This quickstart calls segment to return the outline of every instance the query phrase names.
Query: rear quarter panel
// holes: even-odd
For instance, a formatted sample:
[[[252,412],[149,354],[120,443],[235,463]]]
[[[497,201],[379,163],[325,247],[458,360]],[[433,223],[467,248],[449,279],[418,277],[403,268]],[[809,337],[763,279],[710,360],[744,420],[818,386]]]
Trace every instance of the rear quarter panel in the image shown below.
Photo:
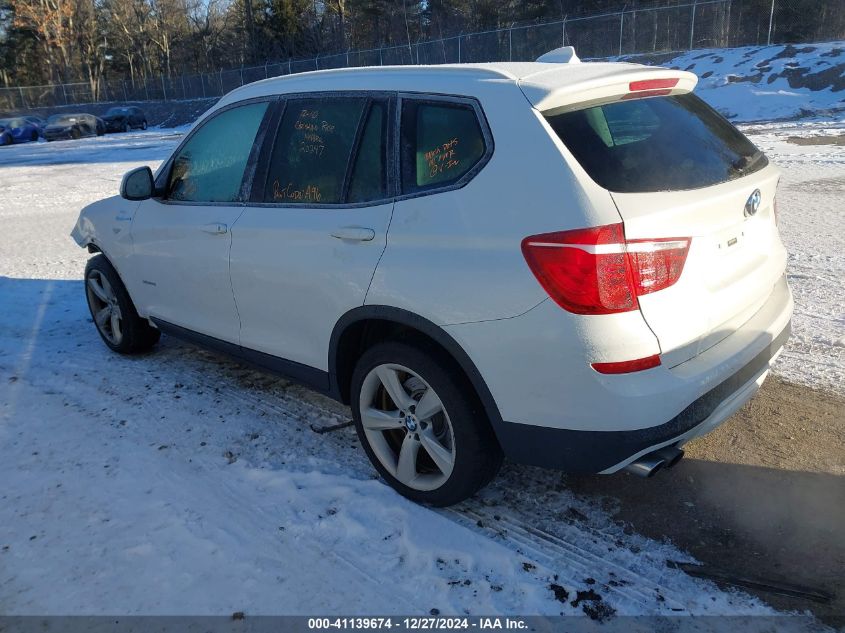
[[[528,267],[521,253],[521,239],[532,234],[620,221],[610,195],[588,181],[579,180],[564,160],[558,138],[550,136],[544,122],[513,81],[476,82],[465,96],[477,98],[485,114],[495,147],[488,164],[467,184],[460,189],[403,199],[396,203],[388,235],[387,247],[375,274],[365,303],[392,306],[412,311],[439,325],[444,325],[515,317],[548,298]]]

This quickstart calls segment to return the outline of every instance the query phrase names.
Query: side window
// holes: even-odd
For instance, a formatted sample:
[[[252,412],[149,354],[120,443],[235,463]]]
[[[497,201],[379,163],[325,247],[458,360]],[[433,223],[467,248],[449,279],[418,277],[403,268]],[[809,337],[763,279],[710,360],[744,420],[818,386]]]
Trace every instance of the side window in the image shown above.
[[[476,165],[485,153],[484,137],[474,109],[468,105],[439,102],[429,102],[405,99],[402,108],[402,192],[407,194],[450,185],[456,182]]]
[[[268,102],[259,102],[233,108],[211,118],[191,137],[174,158],[167,189],[169,199],[180,201],[203,202],[232,202],[238,199],[245,169],[257,132],[268,106]]]
[[[293,204],[335,204],[343,202],[343,189],[350,157],[367,100],[363,98],[320,98],[292,99],[287,102],[271,155],[263,201]]]
[[[348,202],[364,202],[383,199],[387,197],[386,169],[386,153],[387,141],[386,130],[387,116],[386,105],[382,102],[374,102],[371,107],[368,116],[360,141],[357,155],[352,169],[347,199]]]

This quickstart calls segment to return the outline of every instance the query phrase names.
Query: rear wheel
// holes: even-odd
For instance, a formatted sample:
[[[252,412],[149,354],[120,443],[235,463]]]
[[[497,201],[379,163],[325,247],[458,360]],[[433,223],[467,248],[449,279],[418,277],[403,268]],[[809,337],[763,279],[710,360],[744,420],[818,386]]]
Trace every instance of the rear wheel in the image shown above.
[[[103,254],[99,254],[88,261],[85,273],[85,287],[88,306],[98,332],[108,347],[114,351],[124,354],[133,354],[149,350],[160,339],[160,331],[139,316],[124,285],[113,267]]]
[[[352,379],[352,411],[358,435],[372,463],[387,482],[401,494],[415,501],[438,506],[451,505],[471,496],[494,477],[502,462],[502,454],[486,418],[469,383],[457,370],[449,358],[439,354],[430,355],[403,343],[388,342],[377,345],[366,352],[356,366]]]

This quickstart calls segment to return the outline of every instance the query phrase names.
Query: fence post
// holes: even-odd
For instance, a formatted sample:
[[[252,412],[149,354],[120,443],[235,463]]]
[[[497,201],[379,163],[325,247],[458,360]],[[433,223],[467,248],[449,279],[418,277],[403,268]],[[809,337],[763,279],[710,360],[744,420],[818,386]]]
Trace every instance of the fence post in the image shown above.
[[[122,88],[124,97],[124,101],[128,101],[126,87],[126,83],[125,79],[123,80],[122,81]]]
[[[461,61],[461,36],[459,33],[458,40],[458,62],[460,65]]]
[[[147,101],[149,101],[149,99],[148,82],[146,77],[144,77],[144,82],[145,96]]]
[[[691,22],[690,37],[689,46],[689,50],[692,50],[694,47],[694,31],[696,10],[696,6],[697,0],[694,0],[692,7]]]
[[[220,93],[222,97],[224,95],[224,91],[222,77],[223,70],[221,69],[219,73],[219,77]]]
[[[380,66],[384,65],[383,64],[383,48],[379,48],[379,58]]]
[[[66,86],[65,84],[61,84],[64,98],[65,105],[68,105],[68,100],[66,90]]]
[[[240,72],[240,81],[242,87],[244,84],[243,67],[241,67]]]
[[[349,58],[349,49],[347,49],[346,54],[346,67],[348,68],[350,67]]]
[[[566,33],[565,29],[566,27],[567,15],[565,15],[563,20],[562,23],[562,46],[566,46]]]
[[[288,65],[288,73],[289,75],[292,74],[292,64],[291,59],[289,56]]]
[[[187,99],[187,93],[185,83],[185,78],[184,74],[180,76],[181,83],[183,90],[183,99]]]
[[[775,0],[772,0],[771,4],[770,17],[768,28],[767,41],[767,46],[771,44],[771,39],[773,23],[773,17],[775,4]]]
[[[167,102],[167,94],[164,75],[160,75],[163,93],[163,100]]]
[[[512,46],[512,31],[513,23],[512,23],[508,30],[509,48],[509,61],[513,61]]]
[[[620,57],[622,54],[623,37],[624,19],[624,10],[625,6],[623,4],[623,8],[620,14],[620,23],[619,40],[619,44],[618,53]]]
[[[18,87],[19,92],[22,106],[20,107],[24,108],[26,107],[26,103],[22,87]]]
[[[265,79],[268,78],[269,78],[268,69],[268,65],[266,62],[264,66],[265,70]]]

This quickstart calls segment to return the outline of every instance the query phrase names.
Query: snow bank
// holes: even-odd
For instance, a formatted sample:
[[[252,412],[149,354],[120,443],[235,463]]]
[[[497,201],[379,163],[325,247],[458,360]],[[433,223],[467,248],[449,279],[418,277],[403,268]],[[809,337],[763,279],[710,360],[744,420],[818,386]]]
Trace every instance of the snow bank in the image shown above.
[[[810,117],[828,119],[845,112],[845,41],[807,45],[786,45],[696,50],[668,59],[659,60],[659,65],[690,71],[699,76],[696,93],[733,121],[767,121]],[[627,58],[632,61],[649,62],[648,58]]]

